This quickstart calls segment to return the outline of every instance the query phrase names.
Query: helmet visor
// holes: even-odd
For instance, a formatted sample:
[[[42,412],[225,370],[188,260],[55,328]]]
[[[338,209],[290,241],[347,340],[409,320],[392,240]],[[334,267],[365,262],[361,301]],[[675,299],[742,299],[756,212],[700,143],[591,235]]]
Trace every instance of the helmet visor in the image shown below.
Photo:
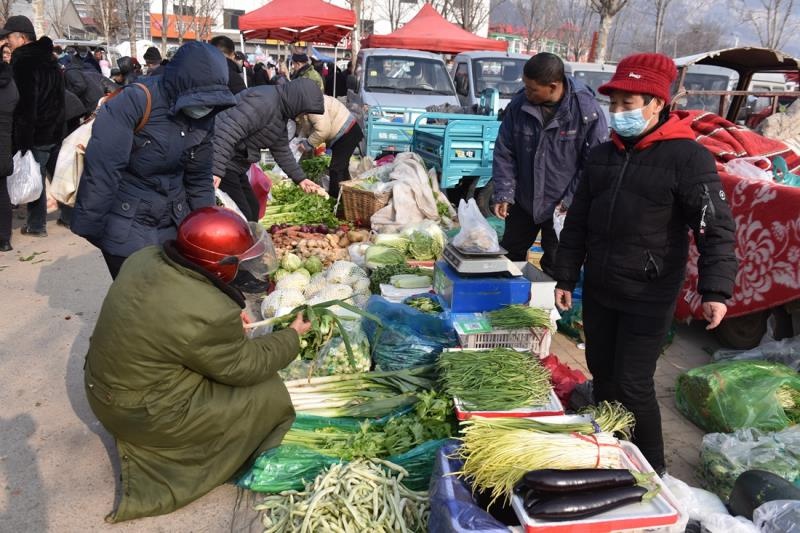
[[[238,255],[239,267],[240,268],[249,272],[257,278],[263,280],[270,274],[276,271],[278,267],[277,256],[271,238],[264,228],[260,224],[253,222],[248,223],[254,240],[254,244],[249,249]]]

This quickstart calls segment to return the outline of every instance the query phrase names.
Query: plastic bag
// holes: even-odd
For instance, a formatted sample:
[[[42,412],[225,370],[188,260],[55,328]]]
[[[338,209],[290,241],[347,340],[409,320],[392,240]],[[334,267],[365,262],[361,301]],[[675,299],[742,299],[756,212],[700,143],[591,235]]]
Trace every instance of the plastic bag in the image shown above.
[[[777,500],[764,503],[754,511],[753,521],[755,525],[761,533],[800,533],[800,501],[794,500]]]
[[[453,245],[460,250],[467,253],[486,253],[499,252],[500,247],[497,234],[481,213],[474,199],[470,199],[467,203],[463,199],[459,201],[458,212],[458,220],[462,230],[453,238]]]
[[[708,515],[717,513],[729,515],[724,503],[715,494],[698,488],[692,487],[679,479],[667,474],[661,478],[687,513],[688,518],[702,522]]]
[[[57,201],[69,206],[74,206],[76,200],[79,181],[83,171],[84,163],[85,149],[91,137],[93,121],[90,121],[80,126],[64,139],[59,150],[55,168],[49,192]]]
[[[429,495],[431,509],[428,524],[428,532],[433,533],[460,533],[464,532],[499,533],[508,533],[509,529],[503,524],[495,519],[475,502],[470,485],[464,480],[451,474],[461,469],[463,462],[459,459],[452,457],[459,446],[458,442],[450,440],[446,442],[439,450],[436,456],[430,482]]]
[[[753,157],[744,157],[733,159],[725,163],[725,171],[735,176],[750,179],[755,179],[772,181],[773,177],[770,171],[772,164],[768,158],[763,156],[757,156]],[[757,163],[763,163],[759,166]]]
[[[258,202],[259,206],[258,219],[260,220],[264,215],[272,184],[271,180],[266,175],[259,165],[255,163],[252,163],[248,171],[248,181]]]
[[[561,209],[560,206],[557,206],[554,211],[553,218],[553,225],[556,236],[560,241],[560,234],[564,227],[567,212]]]
[[[373,321],[368,320],[364,321],[364,329],[373,348],[372,356],[376,366],[385,371],[400,370],[410,367],[434,363],[444,348],[455,347],[458,342],[455,332],[446,320],[438,316],[426,314],[406,305],[391,302],[379,296],[372,296],[367,303],[366,310],[379,318],[383,326],[380,332]]]
[[[362,328],[362,320],[342,320],[341,323],[347,334],[351,345],[353,360],[350,360],[343,338],[339,335],[333,337],[321,347],[316,358],[312,360],[297,358],[279,372],[280,376],[287,380],[365,372],[369,371],[371,366],[370,343]]]
[[[700,453],[701,462],[699,475],[705,487],[727,501],[736,480],[741,473],[755,469],[769,471],[790,481],[800,482],[800,426],[793,426],[780,432],[766,433],[753,429],[741,429],[731,434],[713,433],[704,436]]]
[[[236,204],[230,196],[219,188],[215,188],[214,191],[217,205],[231,210],[238,214],[242,219],[246,220],[246,218],[240,210]]]
[[[729,432],[741,428],[754,428],[767,431],[780,430],[797,421],[799,414],[797,409],[785,411],[777,394],[800,394],[800,376],[793,370],[785,365],[760,361],[730,361],[711,364],[693,369],[679,376],[676,388],[676,403],[679,410],[700,428],[710,432]]]
[[[351,261],[355,264],[361,268],[366,268],[366,259],[365,257],[367,248],[371,245],[368,243],[357,243],[351,244],[348,248],[348,253]]]
[[[708,533],[759,533],[759,531],[751,521],[741,516],[734,517],[729,514],[714,513],[706,516],[702,522],[703,530]]]
[[[560,361],[556,355],[549,355],[540,361],[550,372],[554,390],[560,401],[565,405],[569,405],[571,395],[576,386],[583,383],[587,380],[586,376],[578,369],[573,369]]]
[[[778,341],[772,340],[762,344],[750,350],[718,350],[712,356],[714,361],[743,360],[764,360],[784,364],[790,367],[796,371],[800,371],[800,335],[792,338],[788,338]]]
[[[27,150],[23,156],[21,151],[16,153],[13,158],[13,163],[14,169],[13,173],[6,178],[8,192],[11,204],[21,205],[32,202],[40,198],[42,192],[43,182],[39,163],[35,160],[32,150]]]

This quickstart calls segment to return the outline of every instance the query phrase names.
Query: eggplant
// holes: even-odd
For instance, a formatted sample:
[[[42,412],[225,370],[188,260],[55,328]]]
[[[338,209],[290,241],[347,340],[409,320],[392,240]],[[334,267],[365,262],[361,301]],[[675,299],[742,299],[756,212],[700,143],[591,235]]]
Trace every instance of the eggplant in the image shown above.
[[[577,469],[571,470],[549,469],[541,469],[528,472],[523,476],[521,483],[539,493],[562,493],[620,487],[629,487],[645,481],[649,477],[645,474],[635,473],[625,469]]]
[[[626,505],[641,502],[648,492],[646,488],[638,486],[620,487],[590,492],[583,492],[561,495],[548,498],[535,498],[524,502],[525,509],[530,517],[537,519],[552,521],[558,521],[580,519],[588,517]]]

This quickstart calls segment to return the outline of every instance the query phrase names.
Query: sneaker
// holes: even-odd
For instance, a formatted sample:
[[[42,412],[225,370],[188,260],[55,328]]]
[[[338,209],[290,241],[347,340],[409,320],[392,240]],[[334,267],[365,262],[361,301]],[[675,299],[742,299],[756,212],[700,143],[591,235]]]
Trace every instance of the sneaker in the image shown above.
[[[42,238],[48,236],[46,229],[38,230],[33,230],[29,229],[27,225],[21,227],[21,234],[29,235]]]
[[[10,240],[0,240],[0,252],[3,252],[12,251],[13,249],[11,245]]]

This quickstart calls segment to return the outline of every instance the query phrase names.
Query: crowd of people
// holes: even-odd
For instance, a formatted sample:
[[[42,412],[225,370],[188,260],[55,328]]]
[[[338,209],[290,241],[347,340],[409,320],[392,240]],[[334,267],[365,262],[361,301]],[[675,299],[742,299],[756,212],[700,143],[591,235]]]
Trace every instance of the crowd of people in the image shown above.
[[[47,36],[37,39],[31,21],[22,15],[9,18],[0,34],[1,56],[9,61],[0,63],[0,120],[9,125],[0,132],[0,175],[4,178],[13,172],[12,156],[30,150],[41,169],[43,186],[40,198],[27,205],[27,220],[20,230],[24,234],[45,238],[48,201],[45,179],[53,177],[63,141],[82,124],[92,120],[92,131],[76,206],[60,204],[57,222],[90,240],[101,249],[113,278],[126,257],[144,245],[161,243],[173,236],[178,223],[193,209],[215,203],[213,186],[228,194],[250,222],[258,217],[258,204],[248,180],[249,165],[260,160],[261,149],[270,149],[281,168],[307,192],[320,192],[320,186],[306,179],[290,150],[286,121],[297,120],[304,137],[301,152],[324,146],[333,152],[330,193],[338,195],[338,183],[346,178],[347,164],[363,135],[347,108],[336,99],[323,99],[324,93],[334,94],[333,79],[326,66],[299,50],[286,61],[251,66],[229,37],[217,35],[208,44],[188,43],[167,60],[155,46],[145,50],[143,67],[136,57],[119,57],[113,69],[103,48],[91,50],[84,46],[58,47]],[[13,212],[5,185],[0,188],[0,251],[10,251]],[[258,291],[264,287],[243,274],[239,287]],[[346,74],[340,72],[337,84],[345,83]],[[75,150],[68,141],[64,150]]]
[[[268,246],[247,172],[268,148],[279,167],[307,194],[321,193],[321,186],[306,178],[290,148],[288,121],[296,121],[302,153],[324,146],[332,151],[329,193],[336,195],[363,132],[329,80],[347,78],[317,65],[305,52],[295,52],[287,63],[249,65],[227,36],[182,45],[167,62],[155,47],[144,53],[144,68],[135,57],[121,57],[113,70],[102,51],[77,47],[61,51],[46,36],[37,39],[31,20],[15,15],[0,30],[0,56],[11,60],[0,64],[0,176],[13,172],[12,153],[31,151],[46,181],[70,132],[88,120],[93,121],[75,206],[61,205],[58,221],[99,248],[113,279],[95,328],[85,366],[86,393],[94,414],[114,436],[122,462],[123,495],[112,521],[170,512],[229,479],[260,452],[278,445],[295,415],[278,371],[298,355],[300,336],[311,326],[300,314],[286,331],[250,340],[242,329],[243,290],[264,291],[261,256]],[[507,223],[502,244],[515,261],[523,258],[541,232],[544,270],[557,279],[556,306],[567,310],[582,268],[585,274],[583,305],[587,362],[594,379],[594,400],[619,400],[637,417],[633,440],[658,472],[666,469],[660,418],[653,382],[655,368],[685,272],[691,228],[699,251],[699,290],[709,327],[716,327],[725,315],[736,273],[733,219],[711,154],[698,143],[685,121],[669,112],[670,88],[677,74],[673,60],[661,54],[637,54],[621,60],[612,79],[598,90],[610,98],[609,125],[591,90],[566,74],[561,59],[542,52],[527,60],[523,74],[524,87],[506,108],[494,150],[494,212]],[[40,197],[28,205],[23,234],[46,238],[47,195],[45,186]],[[12,208],[4,182],[0,188],[0,250],[10,250]],[[244,216],[216,207],[215,186],[228,194]],[[566,219],[559,239],[555,218]]]

